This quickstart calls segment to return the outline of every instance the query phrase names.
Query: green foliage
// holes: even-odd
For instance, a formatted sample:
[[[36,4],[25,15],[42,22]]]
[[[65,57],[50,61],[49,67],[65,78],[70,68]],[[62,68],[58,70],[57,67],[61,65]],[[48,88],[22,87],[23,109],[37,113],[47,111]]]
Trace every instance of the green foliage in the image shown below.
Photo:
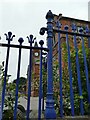
[[[5,108],[3,109],[5,109],[3,113],[3,119],[13,120],[13,116],[14,110],[15,100],[16,96],[15,95],[16,87],[16,83],[8,83],[7,81],[6,86],[6,90],[5,103],[4,101]],[[17,120],[22,120],[23,113],[21,112],[18,108],[17,111],[18,109],[17,114]],[[21,95],[20,92],[18,92],[18,99]],[[20,114],[22,113],[22,117]],[[19,104],[19,101],[18,102]],[[19,112],[19,113],[18,114],[18,112]],[[21,116],[21,117],[20,118],[20,116]]]
[[[82,94],[83,92],[82,96],[79,96],[78,83],[77,77],[76,60],[76,52],[74,48],[73,41],[69,41],[70,49],[71,65],[72,77],[72,81],[74,96],[74,101],[75,115],[80,115],[80,99],[83,99],[84,104],[84,108],[85,114],[88,114],[88,110],[89,106],[88,101],[88,97],[86,83],[85,68],[84,64],[84,60],[82,52],[82,44],[80,40],[80,44],[79,42],[77,46],[78,48],[78,52],[80,68],[80,72],[82,88]],[[63,110],[64,115],[71,115],[71,111],[70,98],[70,84],[69,79],[68,62],[68,56],[67,47],[65,42],[64,41],[61,45],[62,51],[62,86],[63,98],[63,102],[64,112]],[[59,73],[59,65],[57,57],[56,60],[54,58],[53,63],[53,88],[54,94],[55,106],[56,112],[59,117],[60,114],[60,85],[59,76],[60,78]],[[87,46],[87,40],[84,40],[85,44],[84,43],[85,47],[85,50],[87,62],[88,69],[89,75],[89,80],[90,78],[90,51],[88,47]],[[44,67],[43,70],[43,87],[44,85],[43,90],[44,95],[46,98],[46,94],[47,90],[46,91],[47,85],[47,72]]]
[[[4,115],[2,120],[13,120],[13,111],[11,110],[5,110],[3,113]]]
[[[16,84],[14,83],[7,83],[6,87],[6,91],[5,102],[5,107],[8,107],[8,109],[13,111],[14,110],[15,96]]]
[[[20,77],[19,80],[19,86],[18,84],[19,93],[21,93],[21,96],[25,96],[26,94],[25,93],[26,91],[25,86],[26,88],[27,78],[23,77]],[[16,79],[12,82],[15,84],[16,84],[16,80],[18,79]]]
[[[12,83],[8,83],[9,77],[6,81],[6,87],[5,96],[4,107],[3,116],[3,120],[13,120],[13,115],[14,109],[15,99],[16,95],[15,97],[16,86],[16,82],[15,81]],[[4,80],[4,66],[2,65],[0,65],[0,103],[1,101],[1,97],[2,91]],[[26,79],[22,77],[21,76],[20,81],[19,89],[24,87],[21,86],[24,84],[25,86],[26,82]],[[23,114],[18,108],[19,113],[18,111],[17,114],[17,120],[20,120],[25,119],[21,117],[23,116],[24,118]],[[21,95],[19,91],[18,96],[19,98]],[[22,115],[20,114],[22,113]]]

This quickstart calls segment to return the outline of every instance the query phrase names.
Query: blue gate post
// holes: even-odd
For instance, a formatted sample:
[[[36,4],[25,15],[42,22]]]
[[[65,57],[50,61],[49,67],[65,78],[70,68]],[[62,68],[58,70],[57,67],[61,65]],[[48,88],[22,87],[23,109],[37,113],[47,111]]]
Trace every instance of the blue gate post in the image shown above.
[[[49,11],[46,16],[47,22],[47,45],[49,50],[47,60],[47,74],[48,72],[47,81],[47,95],[46,102],[45,117],[47,119],[56,119],[56,114],[54,106],[53,93],[53,74],[52,59],[52,47],[53,33],[53,28],[52,21],[54,17],[51,11],[49,9]]]

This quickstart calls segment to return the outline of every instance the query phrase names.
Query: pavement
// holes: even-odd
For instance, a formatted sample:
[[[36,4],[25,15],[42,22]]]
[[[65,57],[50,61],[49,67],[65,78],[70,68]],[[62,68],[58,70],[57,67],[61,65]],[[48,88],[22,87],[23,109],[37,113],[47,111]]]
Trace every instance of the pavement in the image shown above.
[[[30,118],[38,118],[38,105],[39,97],[30,97],[30,110],[31,110],[30,114]],[[20,105],[22,105],[25,109],[26,112],[27,108],[27,99],[24,97],[20,97],[18,100]],[[44,117],[43,113],[42,116],[41,114],[42,118]],[[45,107],[45,106],[44,105],[44,107]],[[42,107],[41,106],[41,108],[42,108]]]

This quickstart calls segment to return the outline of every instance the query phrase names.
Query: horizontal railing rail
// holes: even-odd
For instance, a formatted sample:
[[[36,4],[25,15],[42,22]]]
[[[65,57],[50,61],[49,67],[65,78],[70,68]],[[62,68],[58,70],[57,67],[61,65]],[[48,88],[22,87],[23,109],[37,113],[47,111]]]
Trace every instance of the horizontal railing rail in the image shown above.
[[[23,46],[12,44],[10,44],[0,43],[0,47],[10,47],[17,48],[30,49],[43,50],[48,51],[48,48],[40,47],[34,47],[22,45]]]
[[[62,34],[66,34],[66,33],[70,35],[73,35],[86,37],[90,37],[90,32],[88,33],[81,33],[83,34],[80,33],[68,31],[62,30],[59,29],[58,31],[58,29],[54,27],[53,29],[52,29],[54,33],[59,33],[60,32]],[[44,35],[45,31],[49,31],[48,30],[46,27],[42,27],[40,30],[40,34],[43,35]]]

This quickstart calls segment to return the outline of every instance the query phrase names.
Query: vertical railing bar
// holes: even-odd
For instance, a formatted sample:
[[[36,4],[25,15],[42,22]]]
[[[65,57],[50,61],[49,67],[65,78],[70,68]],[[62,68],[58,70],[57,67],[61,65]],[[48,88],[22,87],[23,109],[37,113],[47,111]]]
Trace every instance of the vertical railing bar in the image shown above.
[[[30,102],[31,90],[31,78],[32,74],[31,76],[32,72],[31,74],[32,64],[32,49],[30,49],[30,54],[29,63],[29,67],[28,71],[29,69],[28,74],[28,95],[27,108],[27,113],[26,117],[27,115],[27,120],[29,120],[30,107]]]
[[[15,96],[15,102],[14,115],[14,120],[18,119],[17,118],[17,113],[18,99],[18,88],[20,75],[20,71],[21,57],[21,48],[19,48],[18,62],[17,76],[16,85],[16,90],[15,94],[16,98]],[[19,38],[19,40],[18,40],[20,44],[21,47],[23,40],[23,38]]]
[[[10,50],[10,46],[8,46],[7,49],[6,61],[5,65],[6,63],[5,68],[4,77],[4,81],[2,93],[2,100],[1,107],[1,111],[3,114],[4,103],[5,99],[5,95],[6,85],[6,80],[8,69],[9,56]],[[6,36],[6,40],[8,40],[8,45],[10,45],[10,41],[12,41],[14,39],[12,38],[16,36],[11,34],[13,33],[12,32],[8,32],[8,36],[7,34],[5,34]]]
[[[42,97],[42,111],[44,111],[44,96],[42,92],[43,99]]]
[[[31,78],[32,74],[31,76],[32,72],[31,74],[32,69],[31,71],[32,67],[32,49],[30,49],[30,53],[29,62],[29,67],[28,71],[29,69],[28,74],[28,95],[27,108],[27,113],[26,117],[27,115],[27,120],[29,120],[30,107],[30,102],[31,90]]]
[[[43,57],[43,59],[44,60],[42,64],[43,64],[43,67],[44,67],[44,72],[42,73],[43,78],[42,79],[43,80],[43,85],[42,85],[42,88],[43,90],[42,90],[43,92],[42,92],[42,112],[44,112],[45,109],[44,107],[45,107],[45,102],[44,101],[45,101],[45,95],[44,96],[45,84],[44,81],[46,77],[44,76],[44,73],[47,74],[47,60],[46,59],[47,59],[47,55],[46,55],[47,53],[42,53],[43,55],[46,55],[45,57]],[[46,58],[46,59],[45,58]],[[44,78],[45,77],[45,78]]]
[[[90,74],[90,69],[89,71],[90,68],[88,66],[89,70],[88,68],[88,73],[89,77],[88,75],[89,83],[89,87],[88,85],[89,89],[89,97],[90,95],[90,76],[89,78]],[[90,53],[90,37],[88,37],[88,43],[89,55]],[[88,113],[90,114],[90,98],[88,98],[89,103],[88,110],[89,112]],[[89,57],[89,66],[90,64],[90,55]],[[90,30],[89,29],[89,31],[90,31]]]
[[[66,33],[66,42],[68,54],[68,65],[69,75],[70,89],[70,97],[71,109],[71,113],[73,117],[74,115],[74,98],[73,91],[72,80],[72,76],[71,63],[70,54],[70,50],[68,38],[68,33]],[[65,29],[68,30],[68,26],[66,26]]]
[[[58,54],[59,68],[59,74],[60,88],[60,117],[63,117],[63,103],[62,90],[62,51],[61,53],[62,50],[61,45],[60,32],[58,34]],[[60,29],[61,25],[58,21],[57,24],[58,29]]]
[[[30,49],[29,60],[28,74],[28,97],[27,106],[26,119],[29,120],[30,106],[30,102],[31,90],[31,86],[32,72],[32,49]],[[30,44],[30,47],[32,47],[32,43],[34,42],[33,39],[33,35],[30,35],[30,37],[27,37]]]
[[[58,54],[59,58],[58,56],[59,62],[59,71],[60,79],[59,77],[60,81],[60,117],[63,117],[63,103],[62,90],[62,58],[61,51],[61,47],[60,43],[61,45],[60,40],[60,33],[58,33]]]
[[[82,95],[82,90],[81,81],[80,70],[79,59],[78,54],[78,50],[76,40],[76,35],[74,35],[74,45],[76,53],[76,63],[77,75],[78,79],[77,77],[78,81],[78,86],[79,90],[80,102],[80,112],[83,116],[84,112],[83,103],[83,99],[81,99]]]
[[[5,96],[6,84],[6,80],[8,68],[9,56],[10,51],[10,47],[8,47],[7,50],[6,62],[4,75],[4,81],[2,93],[2,106],[1,104],[2,111],[3,113],[4,104]],[[10,41],[8,41],[8,44],[10,44]]]
[[[39,98],[38,111],[38,120],[41,120],[41,105],[42,93],[42,50],[40,50],[40,75],[39,88]],[[42,40],[41,40],[39,43],[41,46],[41,48],[44,43]]]
[[[90,87],[89,89],[90,85],[88,72],[88,69],[86,57],[85,49],[83,36],[81,36],[82,44],[82,50],[84,61],[85,70],[86,82],[88,95],[88,101],[90,105]]]

